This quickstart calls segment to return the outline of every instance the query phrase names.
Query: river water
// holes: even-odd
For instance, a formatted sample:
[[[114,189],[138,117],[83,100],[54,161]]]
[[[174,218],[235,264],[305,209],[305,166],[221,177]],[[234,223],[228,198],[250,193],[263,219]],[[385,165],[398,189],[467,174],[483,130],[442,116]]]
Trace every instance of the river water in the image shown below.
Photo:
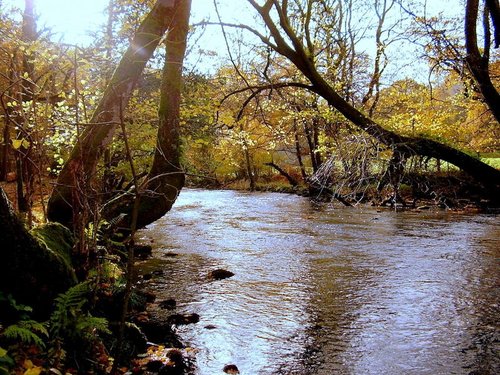
[[[176,298],[178,313],[196,313],[200,315],[200,323],[179,327],[178,332],[185,343],[198,350],[196,355],[197,375],[222,374],[224,364],[237,364],[241,374],[500,374],[500,217],[491,215],[462,215],[442,211],[406,212],[382,211],[370,207],[350,208],[329,204],[316,204],[305,198],[286,194],[193,190],[182,190],[172,212],[140,232],[141,241],[153,241],[154,258],[140,263],[141,272],[162,271],[162,276],[154,278],[149,285],[158,295],[158,299]],[[235,273],[232,278],[210,282],[207,273],[219,267]]]

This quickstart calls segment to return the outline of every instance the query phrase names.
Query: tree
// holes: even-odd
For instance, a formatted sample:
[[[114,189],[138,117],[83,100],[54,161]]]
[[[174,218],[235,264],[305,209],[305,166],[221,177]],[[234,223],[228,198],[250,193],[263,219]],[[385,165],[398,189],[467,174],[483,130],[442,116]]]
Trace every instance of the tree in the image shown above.
[[[90,191],[90,184],[95,175],[96,167],[100,157],[112,139],[114,131],[121,121],[121,116],[128,103],[139,78],[148,60],[155,50],[172,21],[179,3],[184,3],[180,0],[158,0],[143,21],[116,69],[90,121],[78,138],[77,142],[70,156],[60,173],[55,187],[49,199],[48,212],[49,219],[70,226],[79,221],[87,222],[85,217],[79,217],[87,210],[85,201]]]
[[[141,228],[157,220],[170,210],[184,184],[184,173],[180,164],[180,109],[182,78],[182,70],[189,24],[191,0],[179,0],[176,6],[175,15],[171,20],[165,42],[166,54],[162,77],[160,102],[158,111],[159,123],[156,148],[152,166],[144,182],[139,188],[140,202],[137,220],[137,228]],[[122,213],[127,214],[120,224],[126,228],[130,228],[135,195],[127,193],[117,197],[104,206],[103,213],[105,218],[113,218]]]
[[[23,15],[19,38],[20,42],[14,46],[5,46],[9,53],[8,59],[9,63],[7,68],[8,86],[1,94],[2,104],[4,111],[4,146],[2,159],[2,179],[5,179],[8,168],[8,155],[11,148],[14,152],[17,180],[17,204],[20,212],[31,214],[32,198],[34,181],[33,140],[28,117],[30,103],[34,102],[36,88],[34,66],[35,53],[33,48],[38,36],[36,29],[36,24],[33,0],[26,0]],[[13,147],[10,147],[12,127],[16,129],[15,139],[11,141]]]
[[[73,64],[74,56],[69,57],[67,46],[50,42],[47,38],[46,30],[36,31],[34,6],[33,1],[27,1],[21,24],[12,20],[0,23],[0,32],[3,36],[0,51],[0,62],[3,72],[0,81],[0,109],[3,126],[3,143],[0,167],[3,180],[7,173],[14,171],[11,166],[11,154],[15,159],[16,173],[9,173],[9,180],[17,180],[17,203],[20,211],[26,213],[30,224],[32,217],[32,205],[35,198],[36,184],[42,184],[42,174],[50,164],[50,157],[54,161],[60,158],[53,153],[56,135],[61,129],[59,120],[65,117],[67,123],[74,123],[69,113],[75,108],[73,90],[78,91],[75,68]]]
[[[393,131],[387,130],[345,99],[339,93],[329,82],[317,65],[318,57],[322,51],[313,38],[311,16],[319,11],[318,4],[324,6],[326,2],[299,1],[293,2],[273,0],[266,0],[262,6],[256,0],[247,0],[257,12],[266,27],[267,34],[247,25],[230,25],[248,30],[258,37],[266,46],[289,59],[300,71],[307,80],[308,84],[300,84],[321,97],[354,125],[391,149],[394,154],[387,173],[393,175],[400,173],[405,160],[412,155],[420,155],[444,160],[455,165],[495,191],[500,184],[500,171],[455,148],[428,138],[403,136]],[[301,18],[298,14],[307,15]]]

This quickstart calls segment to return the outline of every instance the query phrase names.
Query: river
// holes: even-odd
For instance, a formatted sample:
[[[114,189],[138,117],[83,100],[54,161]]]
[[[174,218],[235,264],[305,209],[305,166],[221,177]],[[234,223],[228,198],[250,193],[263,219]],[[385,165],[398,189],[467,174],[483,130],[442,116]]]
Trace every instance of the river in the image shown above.
[[[196,313],[200,315],[200,323],[179,327],[177,331],[184,342],[198,350],[196,355],[197,375],[221,375],[224,364],[236,364],[242,375],[269,374],[500,374],[500,217],[492,215],[464,215],[443,211],[397,212],[369,207],[350,208],[329,204],[316,204],[305,198],[286,194],[184,189],[170,213],[139,233],[140,241],[153,243],[153,258],[139,264],[140,272],[163,271],[162,276],[152,279],[149,285],[161,299],[176,298],[178,313]],[[219,268],[230,270],[236,275],[226,280],[209,281],[207,272]]]

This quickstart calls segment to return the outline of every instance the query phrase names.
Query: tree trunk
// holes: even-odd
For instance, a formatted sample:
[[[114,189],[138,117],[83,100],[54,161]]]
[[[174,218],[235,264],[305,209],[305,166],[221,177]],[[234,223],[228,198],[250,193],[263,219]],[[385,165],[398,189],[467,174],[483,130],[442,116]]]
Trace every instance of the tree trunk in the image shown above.
[[[313,169],[313,173],[315,173],[318,171],[319,167],[315,153],[316,148],[311,130],[307,121],[303,121],[304,130],[309,149],[310,158],[311,160],[311,164]]]
[[[112,140],[113,134],[120,119],[120,113],[127,105],[138,80],[147,62],[152,55],[173,19],[176,4],[182,2],[179,0],[157,0],[153,8],[141,24],[129,47],[122,58],[109,83],[97,108],[93,114],[90,124],[86,127],[59,175],[57,183],[50,197],[48,207],[48,216],[50,220],[59,222],[72,227],[73,213],[73,204],[79,195],[88,193],[88,186],[95,173],[96,166],[99,159],[106,147]]]
[[[467,67],[473,76],[476,83],[486,103],[496,120],[500,123],[500,94],[495,87],[491,80],[489,70],[490,46],[489,35],[485,36],[486,40],[482,55],[478,46],[476,27],[478,16],[479,0],[467,0],[465,15],[465,31],[466,59]],[[496,18],[498,15],[498,2],[490,1],[488,5],[491,3],[492,6],[490,10]],[[489,20],[487,16],[484,21],[486,26],[489,30]],[[497,27],[495,23],[495,35],[499,34]]]
[[[185,176],[180,164],[180,143],[179,139],[180,109],[182,78],[182,70],[189,24],[191,0],[179,0],[175,10],[175,16],[172,20],[166,40],[166,59],[163,71],[159,112],[159,125],[156,149],[152,166],[148,175],[140,188],[141,192],[140,204],[137,221],[137,229],[141,228],[157,220],[170,210],[184,184]],[[123,213],[127,214],[119,225],[126,229],[130,228],[134,194],[125,194],[117,197],[105,205],[102,212],[104,217],[111,219]]]
[[[405,137],[384,128],[379,125],[343,100],[327,83],[319,74],[316,70],[310,70],[308,69],[304,72],[314,85],[313,90],[329,102],[329,104],[340,112],[355,125],[369,134],[382,143],[392,148],[396,148],[407,157],[414,155],[419,155],[431,157],[444,160],[458,167],[472,176],[478,181],[489,187],[494,191],[500,184],[500,171],[461,151],[452,147],[433,140],[419,137]]]
[[[19,212],[28,213],[31,223],[31,216],[32,198],[34,187],[34,163],[32,159],[32,152],[33,146],[31,136],[31,132],[27,127],[26,115],[23,108],[23,103],[34,99],[35,94],[34,73],[34,64],[30,60],[34,57],[29,53],[24,51],[21,53],[22,59],[22,69],[18,74],[21,84],[19,96],[18,100],[19,102],[17,110],[19,114],[16,118],[16,125],[18,129],[16,140],[20,141],[20,146],[16,148],[15,154],[17,181],[17,200]],[[23,15],[22,30],[22,41],[28,45],[36,41],[37,37],[33,0],[25,0],[25,7]],[[26,146],[26,140],[29,145]]]
[[[10,121],[7,115],[4,120],[3,136],[1,148],[0,169],[0,181],[7,181],[7,175],[10,171],[9,164],[10,139]]]
[[[255,191],[256,187],[255,175],[254,175],[252,166],[252,162],[250,154],[247,143],[245,140],[243,143],[245,159],[246,171],[246,173],[249,179],[250,185],[250,191]]]
[[[498,0],[485,0],[489,10],[493,25],[494,29],[495,48],[498,48],[500,45],[500,5]]]
[[[300,146],[300,142],[297,124],[297,120],[295,119],[294,118],[293,123],[294,138],[295,144],[295,148],[297,160],[301,171],[302,178],[304,183],[307,182],[308,178],[303,161]]]
[[[314,150],[313,156],[315,159],[315,163],[318,169],[320,168],[323,162],[320,153],[318,152],[319,144],[319,123],[317,119],[313,117],[312,122],[312,134],[313,138]],[[314,108],[317,108],[316,104]]]
[[[296,179],[291,176],[284,170],[276,164],[273,162],[269,162],[264,164],[267,165],[275,169],[283,176],[287,179],[290,184],[294,187],[298,186],[298,183]]]
[[[104,87],[108,85],[112,75],[112,69],[113,65],[112,61],[113,43],[113,26],[116,18],[115,11],[115,0],[109,0],[107,9],[108,15],[106,30],[104,37],[106,64]],[[116,182],[116,178],[115,174],[112,170],[113,165],[111,147],[107,146],[105,149],[103,155],[103,160],[104,168],[102,180],[102,189],[101,191],[104,201],[108,200],[109,198],[113,196],[113,190],[117,189]]]

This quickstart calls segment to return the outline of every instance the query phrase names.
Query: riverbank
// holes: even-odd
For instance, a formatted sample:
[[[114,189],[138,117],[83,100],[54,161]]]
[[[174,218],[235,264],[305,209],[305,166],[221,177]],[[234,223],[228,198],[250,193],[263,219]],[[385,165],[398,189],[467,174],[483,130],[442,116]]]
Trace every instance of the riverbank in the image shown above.
[[[396,197],[392,186],[386,186],[380,193],[377,189],[377,180],[354,189],[347,187],[316,187],[312,188],[304,183],[292,186],[283,178],[277,178],[270,180],[257,182],[253,191],[293,194],[311,198],[322,201],[337,201],[344,205],[370,204],[374,206],[404,209],[416,209],[420,207],[472,212],[498,212],[500,208],[500,190],[493,191],[484,187],[462,172],[447,172],[447,173],[405,174]],[[215,190],[251,191],[249,181],[244,179],[225,183],[207,185],[196,183],[191,183],[188,178],[187,187]]]

